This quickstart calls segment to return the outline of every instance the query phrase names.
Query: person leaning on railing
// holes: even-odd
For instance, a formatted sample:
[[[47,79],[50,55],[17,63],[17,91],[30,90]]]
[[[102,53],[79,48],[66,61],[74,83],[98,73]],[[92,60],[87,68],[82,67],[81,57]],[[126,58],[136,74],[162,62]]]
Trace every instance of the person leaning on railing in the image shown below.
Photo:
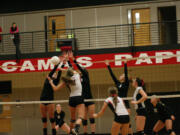
[[[21,55],[20,48],[20,40],[19,29],[16,23],[14,21],[12,24],[12,28],[11,26],[10,31],[11,37],[16,48],[16,59],[19,60]]]

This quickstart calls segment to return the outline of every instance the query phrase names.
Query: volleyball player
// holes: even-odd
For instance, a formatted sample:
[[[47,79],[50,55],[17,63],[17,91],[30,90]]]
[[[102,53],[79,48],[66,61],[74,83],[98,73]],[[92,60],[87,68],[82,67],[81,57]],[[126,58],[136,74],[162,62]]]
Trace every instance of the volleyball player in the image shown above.
[[[69,134],[71,133],[70,127],[64,122],[65,114],[65,113],[62,109],[60,104],[57,104],[56,107],[56,111],[54,113],[55,120],[56,126],[55,127],[57,132],[60,127],[63,131],[64,131]]]
[[[146,111],[144,102],[147,98],[147,95],[145,91],[145,86],[143,80],[139,79],[140,78],[137,78],[133,79],[132,85],[135,89],[135,91],[133,97],[133,101],[130,102],[135,105],[136,113],[136,119],[135,117],[136,125],[136,129],[137,135],[144,135],[144,130],[146,119]]]
[[[108,90],[109,93],[109,97],[105,100],[104,104],[101,109],[97,114],[94,114],[95,119],[96,118],[102,116],[105,111],[105,109],[106,109],[108,105],[109,107],[112,111],[114,114],[114,119],[111,130],[111,135],[118,135],[121,127],[121,135],[128,135],[129,123],[130,117],[129,119],[129,114],[124,104],[123,100],[119,97],[118,96],[118,91],[116,87],[110,87]]]
[[[119,80],[117,79],[113,72],[111,68],[108,60],[106,60],[105,63],[106,64],[110,74],[114,82],[116,87],[118,90],[118,96],[121,97],[127,97],[128,92],[129,88],[129,83],[130,85],[128,75],[127,63],[125,60],[124,65],[124,74],[122,74],[119,76]],[[125,105],[128,110],[128,111],[130,115],[130,110],[131,112],[129,102],[128,100],[123,101],[125,102]],[[131,124],[129,124],[130,128],[129,126],[129,135],[133,134],[132,133]]]
[[[74,57],[72,51],[71,53],[70,51],[69,56],[74,62],[78,68],[81,73],[82,88],[83,92],[82,90],[82,94],[84,98],[85,99],[93,99],[93,97],[91,91],[90,80],[88,71],[84,68],[79,65]],[[84,135],[87,135],[87,123],[88,125],[87,117],[88,117],[87,115],[89,114],[89,119],[91,126],[91,134],[94,135],[95,133],[95,120],[93,116],[93,115],[95,112],[95,106],[94,102],[84,102],[85,106],[85,115],[83,123]]]
[[[50,103],[51,104],[47,103],[44,103],[46,104],[40,104],[40,109],[42,117],[43,127],[43,135],[47,135],[47,115],[49,115],[50,123],[51,121],[52,131],[52,135],[56,135],[55,122],[54,117],[54,113],[55,105]],[[40,101],[50,101],[54,100],[54,92],[50,84],[48,79],[46,77],[46,79],[44,83],[43,89],[40,97]],[[55,85],[57,85],[59,83],[62,71],[60,69],[56,75],[56,71],[59,65],[58,63],[54,68],[49,74],[48,77],[52,79],[52,83]],[[63,58],[61,58],[61,61],[63,61]],[[64,66],[63,64],[62,67]]]
[[[153,96],[152,100],[151,98],[151,103],[152,103],[154,108],[154,112],[158,114],[158,117],[159,119],[155,125],[153,129],[153,135],[158,135],[158,133],[162,128],[166,127],[166,129],[168,133],[168,135],[176,135],[172,128],[173,123],[173,119],[174,121],[175,119],[174,115],[172,115],[172,111],[163,103],[159,100],[161,99],[156,98],[156,96]]]
[[[85,111],[84,103],[84,99],[82,95],[82,91],[81,78],[79,73],[72,69],[68,69],[66,76],[62,77],[62,82],[56,86],[53,82],[51,78],[48,78],[50,83],[54,90],[55,91],[59,90],[65,87],[66,85],[70,92],[69,105],[71,116],[70,128],[71,128],[73,133],[77,135],[78,135],[79,129],[82,122],[84,118],[84,109]],[[76,119],[76,112],[77,110],[78,117],[77,121]],[[74,128],[74,124],[75,122],[75,126]]]

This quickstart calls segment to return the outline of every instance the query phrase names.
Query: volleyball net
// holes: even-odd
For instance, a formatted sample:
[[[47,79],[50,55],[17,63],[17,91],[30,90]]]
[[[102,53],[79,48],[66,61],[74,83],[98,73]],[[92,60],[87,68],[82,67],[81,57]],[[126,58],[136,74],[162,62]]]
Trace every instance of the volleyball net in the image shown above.
[[[41,116],[39,106],[42,103],[48,103],[61,104],[63,110],[66,114],[65,121],[68,125],[70,121],[70,115],[68,103],[69,95],[69,91],[67,88],[63,88],[63,89],[54,93],[55,99],[54,101],[39,101],[43,86],[45,80],[49,72],[48,70],[43,72],[32,72],[9,74],[2,74],[0,77],[0,81],[11,81],[12,85],[12,93],[0,95],[0,123],[4,123],[0,127],[0,132],[5,132],[11,135],[19,135],[24,134],[28,135],[37,134],[42,134],[42,127]],[[171,59],[163,65],[154,65],[132,66],[131,65],[132,62],[139,59],[145,59],[145,58],[135,58],[127,58],[129,59],[117,60],[122,62],[126,60],[128,68],[128,74],[129,78],[133,78],[138,77],[143,79],[146,87],[146,91],[148,95],[148,99],[152,99],[152,95],[156,95],[173,111],[176,118],[174,122],[174,128],[176,132],[179,132],[180,118],[180,111],[179,107],[180,95],[180,63],[172,64]],[[90,77],[91,87],[93,98],[92,100],[85,100],[85,102],[90,101],[95,102],[95,112],[98,112],[101,108],[104,100],[108,97],[108,93],[107,89],[111,86],[114,86],[114,83],[106,66],[104,61],[96,61],[93,63],[99,63],[104,64],[104,68],[92,69],[87,69],[89,73]],[[104,115],[100,118],[96,119],[96,133],[102,134],[106,134],[110,133],[110,131],[113,119],[113,114],[108,108]],[[149,116],[146,123],[146,131],[150,132],[158,117],[150,112]],[[121,67],[112,66],[113,72],[118,79],[120,75],[124,73],[124,69],[122,65]],[[135,113],[134,106],[130,104],[131,108],[131,123],[135,133]],[[130,85],[128,93],[128,97],[122,99],[131,101],[134,92],[134,88]],[[150,57],[145,57],[147,59],[151,59],[153,60],[157,58],[168,57],[166,56],[154,56]],[[177,59],[178,55],[171,55],[172,59]],[[67,134],[60,130],[57,134]],[[114,60],[110,60],[110,65],[113,65]],[[49,123],[49,128],[48,132],[51,133],[51,128]],[[81,129],[80,133],[83,133],[83,129],[81,125]],[[90,134],[90,125],[87,130]],[[64,70],[62,76],[65,74],[66,70]]]

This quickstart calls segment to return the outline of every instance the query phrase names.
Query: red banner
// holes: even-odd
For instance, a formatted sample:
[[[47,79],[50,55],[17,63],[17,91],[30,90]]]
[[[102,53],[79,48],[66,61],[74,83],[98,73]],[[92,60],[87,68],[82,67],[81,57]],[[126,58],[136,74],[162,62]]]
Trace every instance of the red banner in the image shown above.
[[[102,62],[103,63],[96,63],[96,61],[113,60],[115,60],[115,62],[110,63],[112,67],[118,67],[123,66],[123,62],[122,61],[118,61],[119,59],[136,57],[137,59],[136,60],[128,61],[128,66],[142,66],[159,65],[176,64],[180,64],[180,50],[165,50],[163,51],[153,51],[141,52],[137,52],[133,57],[131,53],[116,53],[106,54],[86,55],[79,56],[78,55],[77,60],[83,66],[89,69],[104,68],[107,66]],[[0,61],[0,74],[9,73],[15,73],[34,72],[39,72],[52,70],[53,66],[50,61],[50,58],[37,58],[35,59],[22,59],[19,64],[18,62],[17,64],[15,60],[12,60]],[[177,57],[170,57],[173,55],[177,55]],[[148,58],[151,56],[155,56],[155,58]],[[138,59],[138,58],[142,58],[143,56],[143,59]]]

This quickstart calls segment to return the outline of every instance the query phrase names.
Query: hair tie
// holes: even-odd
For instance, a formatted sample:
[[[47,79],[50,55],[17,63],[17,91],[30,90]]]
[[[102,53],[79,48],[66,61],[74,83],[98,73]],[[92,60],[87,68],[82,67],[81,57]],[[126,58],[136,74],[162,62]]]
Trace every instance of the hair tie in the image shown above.
[[[144,86],[144,82],[145,81],[141,80],[142,86]]]

